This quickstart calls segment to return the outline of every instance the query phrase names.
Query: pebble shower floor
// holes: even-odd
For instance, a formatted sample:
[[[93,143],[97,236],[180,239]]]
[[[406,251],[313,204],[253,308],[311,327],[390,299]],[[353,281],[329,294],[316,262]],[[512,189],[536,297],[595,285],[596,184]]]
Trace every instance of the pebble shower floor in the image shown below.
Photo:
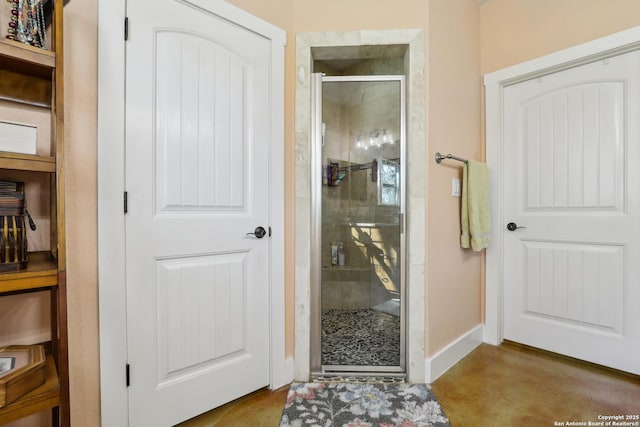
[[[322,313],[322,365],[371,366],[400,366],[400,320],[397,316],[369,309],[357,309],[355,310],[327,310]]]

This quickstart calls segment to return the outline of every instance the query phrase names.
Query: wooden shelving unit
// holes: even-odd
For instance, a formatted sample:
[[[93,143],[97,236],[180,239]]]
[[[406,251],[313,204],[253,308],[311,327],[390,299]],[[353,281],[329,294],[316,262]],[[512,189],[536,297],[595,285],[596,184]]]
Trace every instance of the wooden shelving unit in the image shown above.
[[[56,173],[56,158],[54,157],[4,152],[0,152],[0,169],[6,169],[39,172]]]
[[[63,0],[53,0],[53,14],[50,35],[50,51],[3,38],[0,41],[0,98],[5,105],[15,105],[17,109],[27,107],[50,113],[51,119],[50,151],[52,155],[33,155],[0,151],[0,172],[6,177],[16,173],[27,186],[30,178],[41,183],[45,175],[49,188],[38,190],[50,192],[44,198],[51,201],[48,209],[50,222],[49,249],[30,252],[27,267],[21,270],[0,273],[0,297],[30,292],[49,291],[51,310],[51,340],[45,343],[47,354],[45,383],[0,409],[0,425],[46,410],[50,410],[54,426],[70,426],[68,373],[65,232],[64,209],[64,170],[63,117],[64,97],[63,64]],[[29,195],[27,195],[27,209],[29,206]]]
[[[52,355],[48,355],[45,367],[45,381],[42,385],[26,394],[16,401],[4,407],[0,408],[0,419],[2,424],[16,420],[40,411],[56,408],[60,406],[60,384],[56,367],[55,362]]]
[[[0,273],[0,293],[7,293],[34,290],[50,287],[58,285],[58,270],[55,259],[51,257],[50,252],[33,252],[29,254],[29,261],[26,269],[13,272]]]
[[[56,64],[55,60],[56,56],[55,52],[31,46],[26,44],[11,40],[3,39],[0,43],[0,55],[12,62],[24,64],[24,68],[21,69],[21,72],[31,75],[39,70],[45,73],[55,68]],[[16,68],[14,63],[11,68]],[[37,74],[42,75],[42,73]]]

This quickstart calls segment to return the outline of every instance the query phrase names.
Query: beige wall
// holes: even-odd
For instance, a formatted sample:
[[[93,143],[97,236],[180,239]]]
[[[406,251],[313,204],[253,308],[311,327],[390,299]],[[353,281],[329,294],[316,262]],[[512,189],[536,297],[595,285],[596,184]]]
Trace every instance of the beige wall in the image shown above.
[[[445,161],[438,165],[433,161],[436,152],[449,153],[466,158],[482,160],[480,125],[481,94],[480,77],[480,7],[475,0],[456,1],[436,0],[430,2],[428,80],[428,146],[426,165],[428,172],[427,230],[426,313],[425,343],[427,356],[432,356],[448,344],[481,323],[481,271],[484,254],[460,249],[460,199],[451,195],[451,178],[461,178],[461,162]]]
[[[560,50],[616,32],[640,25],[640,1],[636,0],[491,0],[481,6],[481,60],[483,73],[490,72],[556,51]]]
[[[98,425],[100,413],[99,398],[98,278],[97,261],[97,19],[97,0],[71,1],[64,9],[65,53],[65,136],[67,263],[70,384],[72,419],[72,425],[83,426]]]
[[[373,2],[369,0],[325,0],[321,1],[299,0],[293,0],[293,32],[329,32],[369,30],[421,28],[426,29],[428,18],[427,2],[423,0],[405,0],[400,3],[393,0],[377,0]]]

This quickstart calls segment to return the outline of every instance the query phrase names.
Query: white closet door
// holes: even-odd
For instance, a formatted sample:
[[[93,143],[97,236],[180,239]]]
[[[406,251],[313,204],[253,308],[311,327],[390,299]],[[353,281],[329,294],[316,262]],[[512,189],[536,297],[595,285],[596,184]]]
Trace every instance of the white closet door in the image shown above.
[[[130,366],[129,412],[130,426],[171,426],[269,384],[269,143],[271,42],[252,31],[236,25],[189,3],[164,0],[133,0],[128,2],[129,38],[127,43],[126,172],[128,211],[126,217],[128,362]],[[261,225],[268,232],[262,239],[249,234]]]
[[[504,338],[633,373],[640,374],[640,311],[637,306],[640,299],[640,134],[638,128],[640,109],[640,53],[633,52],[506,87],[504,91],[504,214],[506,231],[504,237]]]

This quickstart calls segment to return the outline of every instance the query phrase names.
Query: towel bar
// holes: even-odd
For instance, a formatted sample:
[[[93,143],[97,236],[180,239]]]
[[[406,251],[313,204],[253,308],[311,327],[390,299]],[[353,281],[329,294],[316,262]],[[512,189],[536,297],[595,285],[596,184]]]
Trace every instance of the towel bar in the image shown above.
[[[435,155],[435,159],[436,163],[440,164],[443,159],[452,159],[465,163],[469,162],[466,159],[455,156],[451,154],[443,155],[441,153],[437,152]]]

